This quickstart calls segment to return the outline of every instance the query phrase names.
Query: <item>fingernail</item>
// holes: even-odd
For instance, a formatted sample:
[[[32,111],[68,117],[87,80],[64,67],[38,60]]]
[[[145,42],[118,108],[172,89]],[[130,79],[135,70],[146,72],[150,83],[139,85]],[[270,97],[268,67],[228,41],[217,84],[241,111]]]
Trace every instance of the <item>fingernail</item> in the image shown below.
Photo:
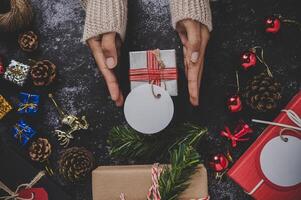
[[[114,58],[112,57],[110,57],[106,59],[106,63],[107,67],[111,69],[115,67],[115,65]]]
[[[191,55],[191,62],[196,63],[198,60],[199,56],[199,52],[193,52]]]

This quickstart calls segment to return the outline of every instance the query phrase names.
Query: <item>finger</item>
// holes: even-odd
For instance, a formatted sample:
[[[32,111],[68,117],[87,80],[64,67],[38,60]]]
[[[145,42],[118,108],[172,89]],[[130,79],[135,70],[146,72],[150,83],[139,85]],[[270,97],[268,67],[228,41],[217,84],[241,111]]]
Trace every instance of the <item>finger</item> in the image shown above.
[[[200,67],[199,63],[196,64],[189,62],[187,69],[188,88],[188,89],[190,97],[190,101],[192,105],[197,106],[199,102],[199,75]]]
[[[121,91],[120,93],[118,82],[114,74],[111,70],[106,67],[105,60],[100,44],[100,41],[95,39],[90,39],[88,42],[89,45],[92,51],[92,53],[94,57],[99,69],[103,75],[104,77],[110,93],[110,95],[113,101],[119,100]]]
[[[117,64],[117,53],[116,42],[115,37],[116,39],[116,33],[114,32],[110,33],[107,33],[102,36],[101,46],[102,48],[105,59],[105,63],[106,65],[109,69],[113,69]]]
[[[117,106],[119,107],[123,105],[124,99],[122,94],[121,91],[119,97],[115,102],[116,106]]]
[[[188,64],[189,62],[187,60],[187,56],[186,58],[187,54],[187,50],[185,46],[183,46],[183,51],[184,63],[185,75],[187,79]]]
[[[197,63],[200,55],[199,53],[201,42],[201,30],[200,23],[192,20],[187,20],[189,21],[185,21],[184,25],[186,29],[188,42],[186,46],[188,51],[189,60],[194,63]]]

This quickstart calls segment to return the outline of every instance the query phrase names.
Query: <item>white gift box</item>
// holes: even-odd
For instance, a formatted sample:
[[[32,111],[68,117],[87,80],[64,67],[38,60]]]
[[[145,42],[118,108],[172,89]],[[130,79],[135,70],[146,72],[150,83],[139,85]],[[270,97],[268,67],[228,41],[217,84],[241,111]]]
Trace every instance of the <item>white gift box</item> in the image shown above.
[[[11,60],[11,62],[6,70],[5,74],[4,72],[4,77],[5,79],[14,83],[20,86],[23,86],[26,80],[30,70],[30,66],[23,64],[14,60]]]
[[[154,71],[150,70],[154,73],[157,74],[157,78],[159,76],[161,80],[156,85],[160,86],[166,89],[168,93],[172,96],[177,96],[178,94],[177,79],[177,73],[176,56],[176,52],[173,48],[173,50],[160,50],[160,59],[164,64],[165,65],[163,69],[159,67],[159,69]],[[130,57],[130,74],[131,86],[131,90],[140,85],[148,83],[152,83],[153,80],[149,80],[153,78],[155,77],[153,76],[148,74],[147,70],[151,68],[150,66],[154,63],[149,58],[150,53],[149,55],[148,53],[153,51],[135,51],[129,53]],[[145,69],[145,72],[143,76],[142,80],[136,81],[138,80],[131,80],[131,70],[134,69]],[[165,72],[163,72],[165,68],[166,69]],[[168,78],[165,77],[170,77]]]

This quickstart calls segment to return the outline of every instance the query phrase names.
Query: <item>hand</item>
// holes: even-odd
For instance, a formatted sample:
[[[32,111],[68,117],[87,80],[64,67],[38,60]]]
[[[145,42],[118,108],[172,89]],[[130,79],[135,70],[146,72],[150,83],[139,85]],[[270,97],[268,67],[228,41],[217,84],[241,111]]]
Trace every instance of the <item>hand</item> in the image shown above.
[[[209,31],[207,27],[199,22],[191,19],[186,19],[178,22],[177,26],[177,30],[179,34],[181,41],[183,45],[184,63],[185,67],[185,73],[188,80],[188,87],[190,98],[191,104],[195,106],[199,105],[199,94],[200,84],[202,76],[204,64],[204,59],[206,47],[210,37]]]
[[[113,70],[117,65],[118,60],[118,56],[117,53],[120,45],[120,41],[115,32],[109,32],[111,33],[106,33],[98,37],[90,38],[87,42],[90,48],[95,59],[99,69],[103,75],[105,79],[106,83],[112,99],[115,102],[116,106],[122,106],[124,101],[122,93],[119,87],[119,85],[116,77],[113,71]]]

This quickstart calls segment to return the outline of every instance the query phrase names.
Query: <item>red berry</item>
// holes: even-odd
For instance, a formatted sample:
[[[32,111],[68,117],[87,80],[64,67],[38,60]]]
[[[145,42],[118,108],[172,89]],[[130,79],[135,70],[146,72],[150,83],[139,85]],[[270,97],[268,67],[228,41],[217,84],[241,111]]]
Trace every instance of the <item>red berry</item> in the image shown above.
[[[271,16],[267,18],[265,22],[265,27],[266,29],[264,30],[268,33],[275,33],[279,32],[281,24],[281,22],[279,18],[274,16]]]
[[[226,169],[227,169],[227,168],[229,164],[229,162],[227,158],[224,154],[219,154],[215,155],[210,163],[210,165],[213,169],[216,172],[220,172]]]
[[[227,102],[227,106],[229,110],[229,111],[233,113],[238,112],[242,110],[242,102],[240,96],[237,95],[233,95],[235,96],[231,96],[228,100]]]
[[[250,51],[246,51],[242,54],[241,58],[241,62],[242,68],[243,66],[245,70],[246,70],[251,67],[255,66],[257,61],[256,54],[254,52]]]

